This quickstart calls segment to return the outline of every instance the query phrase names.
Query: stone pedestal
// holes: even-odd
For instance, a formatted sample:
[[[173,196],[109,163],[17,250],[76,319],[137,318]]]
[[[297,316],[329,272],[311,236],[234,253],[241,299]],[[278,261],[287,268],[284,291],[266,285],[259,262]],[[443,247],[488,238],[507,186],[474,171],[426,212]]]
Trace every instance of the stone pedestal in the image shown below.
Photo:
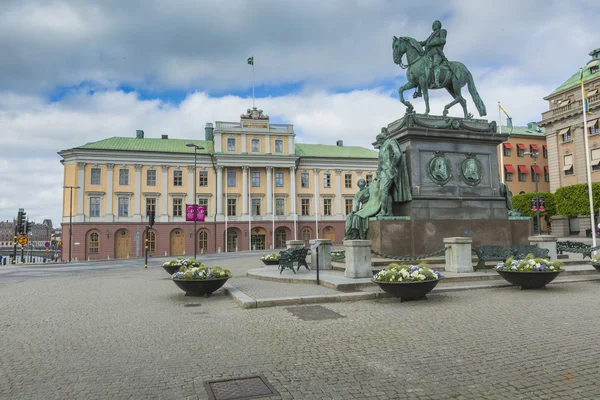
[[[472,239],[468,237],[452,237],[443,239],[445,247],[449,247],[445,253],[445,270],[449,272],[474,272],[472,264],[472,258],[471,249]]]
[[[314,239],[310,241],[311,248],[318,243],[319,245],[318,251],[319,253],[319,269],[324,270],[332,270],[331,257],[331,252],[332,240],[326,239]],[[317,266],[317,251],[311,251],[311,267],[312,265],[315,270]]]
[[[345,277],[352,278],[364,278],[373,276],[371,264],[371,246],[372,242],[369,240],[347,240],[343,242],[346,252],[345,263],[346,267],[345,272]]]
[[[591,221],[589,216],[585,216],[587,217],[579,217],[579,231],[578,236],[582,237],[586,237],[586,231],[591,228]]]
[[[305,247],[305,242],[302,240],[290,240],[286,241],[286,248],[288,249],[292,248],[291,249],[301,248]]]
[[[558,237],[566,237],[570,235],[569,224],[569,218],[562,216],[553,216],[552,219],[551,226],[552,234]]]
[[[548,249],[549,251],[549,256],[551,260],[557,260],[557,237],[549,235],[537,235],[535,236],[531,236],[528,238],[530,245],[537,245],[541,248]]]

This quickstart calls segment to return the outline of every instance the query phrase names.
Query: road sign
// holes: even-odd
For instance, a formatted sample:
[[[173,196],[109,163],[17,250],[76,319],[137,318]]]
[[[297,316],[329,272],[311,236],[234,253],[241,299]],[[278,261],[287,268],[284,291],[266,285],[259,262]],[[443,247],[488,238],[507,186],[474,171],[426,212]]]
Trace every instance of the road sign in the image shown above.
[[[50,242],[48,242],[46,241],[44,245],[47,249],[48,248],[50,247]]]
[[[61,245],[62,247],[62,241],[58,241],[57,245],[60,247]]]
[[[18,242],[19,244],[24,246],[25,245],[28,243],[28,237],[26,236],[21,236],[18,238]]]

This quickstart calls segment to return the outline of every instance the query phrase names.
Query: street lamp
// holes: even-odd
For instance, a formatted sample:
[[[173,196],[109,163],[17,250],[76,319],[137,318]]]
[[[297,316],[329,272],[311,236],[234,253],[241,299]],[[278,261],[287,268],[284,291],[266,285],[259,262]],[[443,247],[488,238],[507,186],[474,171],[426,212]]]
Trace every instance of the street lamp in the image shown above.
[[[197,236],[197,227],[196,229],[197,219],[197,173],[196,169],[197,165],[197,150],[201,150],[205,149],[203,146],[192,143],[187,143],[186,146],[194,148],[194,259],[196,259],[197,253],[197,245],[198,241]]]
[[[63,186],[63,189],[70,189],[70,204],[69,225],[69,251],[68,260],[69,264],[71,262],[72,254],[72,199],[73,189],[78,189],[81,187],[79,186]]]
[[[524,155],[530,155],[534,160],[534,171],[536,175],[535,184],[536,201],[537,209],[537,218],[538,234],[541,235],[541,227],[540,210],[539,199],[538,186],[539,178],[540,174],[538,173],[537,166],[536,161],[537,163],[537,158],[539,154],[537,151],[533,151],[535,152],[524,152]]]
[[[594,218],[593,190],[591,177],[590,162],[590,155],[588,137],[587,115],[585,94],[583,78],[583,72],[587,65],[595,60],[590,60],[585,66],[580,69],[580,80],[582,100],[582,108],[584,131],[583,133],[585,150],[586,170],[587,180],[590,211],[590,219],[592,235],[592,247],[596,247],[596,228]]]

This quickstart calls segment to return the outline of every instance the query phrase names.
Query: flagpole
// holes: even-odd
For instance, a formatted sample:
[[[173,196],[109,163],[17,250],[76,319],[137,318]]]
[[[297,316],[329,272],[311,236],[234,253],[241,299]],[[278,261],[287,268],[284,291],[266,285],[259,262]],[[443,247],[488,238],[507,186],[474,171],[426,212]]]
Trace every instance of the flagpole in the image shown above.
[[[248,199],[247,199],[249,206],[248,223],[249,251],[252,251],[251,240],[251,219],[253,211],[252,209],[251,196],[251,192],[250,194],[251,187],[252,171],[249,167],[250,178],[247,183],[248,185]]]
[[[590,163],[590,158],[588,138],[587,117],[585,104],[586,100],[585,96],[583,78],[583,67],[580,70],[580,81],[582,100],[582,112],[583,116],[584,132],[583,134],[584,138],[586,161],[586,166],[588,189],[589,200],[590,208],[590,218],[592,237],[592,246],[595,247],[596,245],[596,228],[594,218],[594,212],[593,197],[591,176]]]
[[[254,61],[254,56],[252,56],[252,70],[253,88],[253,108],[255,108],[255,78]]]
[[[225,170],[226,180],[226,185],[225,194],[226,201],[225,222],[225,253],[229,252],[228,251],[228,231],[227,233],[228,225],[228,174],[228,170],[226,166]]]
[[[504,160],[503,161],[504,155],[504,146],[502,142],[500,145],[501,149],[500,150],[500,169],[501,181],[504,185],[505,181]],[[501,109],[500,102],[498,102],[499,124],[499,131],[500,135],[502,134],[501,115]]]
[[[272,176],[273,181],[272,202],[272,232],[271,236],[272,242],[272,249],[275,249],[275,207],[275,181],[276,171],[274,168],[273,174],[273,178]]]

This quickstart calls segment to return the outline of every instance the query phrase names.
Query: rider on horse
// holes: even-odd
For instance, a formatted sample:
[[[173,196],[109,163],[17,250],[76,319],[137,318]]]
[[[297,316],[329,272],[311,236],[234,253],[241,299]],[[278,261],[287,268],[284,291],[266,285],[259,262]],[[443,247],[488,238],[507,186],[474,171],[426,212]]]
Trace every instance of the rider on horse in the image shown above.
[[[433,31],[428,38],[424,41],[419,42],[422,47],[423,45],[426,55],[431,59],[435,85],[434,88],[439,88],[440,84],[439,80],[440,68],[442,61],[446,60],[443,50],[446,43],[447,30],[441,29],[442,25],[440,21],[437,20],[433,22],[432,27]],[[417,92],[414,97],[419,97],[421,94],[421,88],[419,87]]]

